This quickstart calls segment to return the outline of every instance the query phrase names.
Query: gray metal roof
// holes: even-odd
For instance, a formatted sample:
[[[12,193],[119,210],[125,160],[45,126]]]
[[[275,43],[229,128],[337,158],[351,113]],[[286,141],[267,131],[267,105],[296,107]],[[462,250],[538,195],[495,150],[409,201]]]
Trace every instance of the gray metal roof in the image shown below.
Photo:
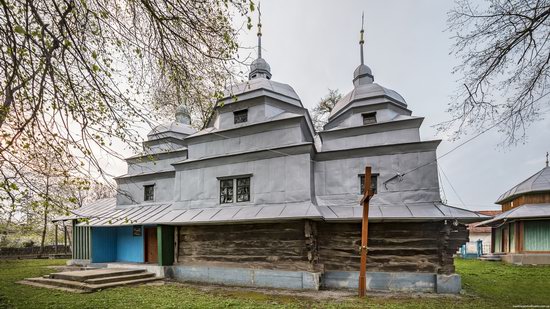
[[[183,123],[175,121],[174,122],[162,124],[158,125],[151,130],[147,135],[149,140],[159,138],[164,134],[169,132],[173,132],[185,135],[190,135],[198,131],[188,124]]]
[[[262,205],[236,205],[205,208],[177,209],[177,203],[164,203],[130,206],[116,207],[115,198],[97,201],[76,211],[76,215],[58,218],[54,221],[88,218],[90,220],[79,224],[93,226],[113,226],[143,224],[171,224],[176,225],[199,224],[217,224],[226,223],[302,219],[320,219],[328,221],[360,221],[362,214],[362,206],[317,206],[310,202],[272,204]],[[417,221],[455,219],[465,222],[479,221],[489,217],[474,212],[438,203],[408,203],[399,205],[370,205],[370,219],[374,221]]]
[[[70,214],[63,216],[57,217],[51,221],[54,222],[72,220],[82,218],[88,218],[92,216],[100,216],[107,213],[111,212],[115,208],[116,204],[116,198],[106,198],[104,199],[100,199],[95,201],[80,208],[70,211]]]
[[[352,91],[347,94],[339,101],[337,103],[331,112],[328,118],[331,118],[338,114],[342,111],[352,103],[356,101],[379,97],[383,96],[388,97],[395,101],[399,102],[403,107],[407,106],[405,99],[399,94],[395,91],[384,87],[376,83],[367,83],[356,86]]]
[[[378,221],[414,221],[435,220],[456,219],[463,222],[476,222],[490,217],[469,210],[458,208],[435,202],[431,203],[405,203],[398,205],[383,205],[369,204],[369,220]],[[355,206],[318,206],[326,221],[357,221],[362,219],[362,206],[359,205]]]
[[[532,176],[520,183],[501,195],[495,203],[500,204],[512,199],[518,196],[523,194],[537,192],[546,191],[550,191],[550,167],[547,166]]]
[[[550,203],[545,203],[543,204],[526,204],[512,209],[502,213],[496,216],[491,219],[481,222],[476,226],[489,226],[496,225],[504,221],[516,219],[541,218],[550,218]]]
[[[262,205],[224,206],[209,208],[175,209],[176,204],[161,204],[120,207],[121,208],[112,207],[110,211],[102,214],[101,216],[91,216],[89,221],[81,223],[81,225],[98,226],[111,226],[145,224],[170,224],[177,225],[196,224],[240,222],[293,219],[301,219],[305,218],[316,219],[323,218],[314,204],[308,202],[292,203]]]
[[[262,121],[254,122],[247,122],[247,124],[242,126],[233,127],[224,129],[220,129],[215,127],[208,127],[189,136],[189,138],[192,138],[205,135],[212,134],[218,135],[223,137],[223,132],[231,131],[235,131],[242,128],[247,128],[253,125],[258,125],[272,123],[270,122],[281,120],[296,118],[304,117],[304,114],[299,114],[286,111],[285,112],[269,117]]]
[[[230,86],[224,93],[224,97],[219,101],[223,101],[225,99],[232,99],[224,103],[227,104],[233,102],[232,97],[236,96],[238,100],[242,100],[245,94],[248,94],[254,92],[259,92],[258,96],[264,95],[260,91],[265,90],[272,93],[281,95],[292,99],[290,103],[297,106],[302,107],[299,97],[295,91],[290,85],[278,82],[264,78],[255,78],[250,80]],[[245,97],[248,99],[255,96],[250,95]]]

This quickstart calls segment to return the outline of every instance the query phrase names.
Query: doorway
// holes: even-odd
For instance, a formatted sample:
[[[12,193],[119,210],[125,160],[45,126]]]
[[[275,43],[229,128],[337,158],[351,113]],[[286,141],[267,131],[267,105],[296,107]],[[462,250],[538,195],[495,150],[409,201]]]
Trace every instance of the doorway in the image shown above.
[[[155,227],[146,227],[144,228],[145,232],[145,238],[144,236],[145,244],[145,263],[158,263],[158,249],[157,232],[157,228]]]

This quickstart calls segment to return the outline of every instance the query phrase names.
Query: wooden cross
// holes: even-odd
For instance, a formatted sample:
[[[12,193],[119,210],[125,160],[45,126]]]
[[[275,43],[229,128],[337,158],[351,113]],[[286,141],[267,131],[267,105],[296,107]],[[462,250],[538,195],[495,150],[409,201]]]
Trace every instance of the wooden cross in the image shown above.
[[[368,229],[369,207],[369,202],[372,197],[374,193],[371,188],[371,167],[366,165],[365,169],[364,194],[362,199],[360,203],[363,205],[362,227],[361,236],[361,245],[360,249],[361,253],[360,269],[359,280],[359,297],[364,297],[366,293],[366,271],[368,244]]]

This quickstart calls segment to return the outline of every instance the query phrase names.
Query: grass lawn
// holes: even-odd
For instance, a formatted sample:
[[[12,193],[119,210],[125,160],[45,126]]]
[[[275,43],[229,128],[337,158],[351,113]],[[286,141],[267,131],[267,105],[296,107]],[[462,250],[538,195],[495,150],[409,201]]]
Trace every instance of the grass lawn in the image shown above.
[[[511,308],[515,305],[550,305],[550,267],[513,266],[499,263],[468,260],[456,260],[457,271],[462,275],[464,294],[460,296],[412,295],[384,295],[370,296],[364,301],[352,296],[333,295],[325,291],[321,292],[324,297],[316,297],[316,293],[275,293],[261,290],[173,284],[136,286],[111,289],[90,294],[76,294],[15,284],[20,279],[39,276],[53,271],[45,266],[64,265],[65,260],[22,260],[20,261],[0,261],[0,308],[185,308],[353,308]]]

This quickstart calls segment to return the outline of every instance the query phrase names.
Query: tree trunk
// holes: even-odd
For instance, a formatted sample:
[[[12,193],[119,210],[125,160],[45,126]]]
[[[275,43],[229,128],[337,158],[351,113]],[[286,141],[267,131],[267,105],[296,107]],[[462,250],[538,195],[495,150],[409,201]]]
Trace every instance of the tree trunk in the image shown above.
[[[47,176],[46,179],[46,190],[45,194],[44,215],[44,223],[43,227],[41,240],[40,251],[39,255],[41,258],[44,253],[44,248],[47,229],[48,223],[48,216],[49,196],[49,176]]]

